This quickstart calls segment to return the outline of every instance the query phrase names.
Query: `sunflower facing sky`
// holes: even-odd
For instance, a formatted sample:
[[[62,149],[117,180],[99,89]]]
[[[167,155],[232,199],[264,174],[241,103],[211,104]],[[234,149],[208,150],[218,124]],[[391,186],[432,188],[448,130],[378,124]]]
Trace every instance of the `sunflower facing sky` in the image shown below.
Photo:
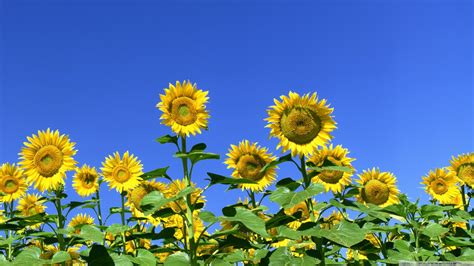
[[[142,180],[140,176],[144,173],[142,171],[143,167],[140,161],[132,153],[131,156],[127,150],[121,159],[120,153],[116,152],[112,155],[108,156],[102,164],[103,166],[101,169],[105,180],[107,181],[110,189],[115,189],[120,193],[124,191],[130,190],[138,186]]]
[[[77,168],[75,174],[73,178],[73,187],[78,194],[83,197],[87,197],[92,194],[96,193],[99,188],[99,176],[95,168],[96,167],[91,167],[85,164],[81,168]]]
[[[462,154],[455,158],[454,155],[450,163],[452,164],[447,168],[450,170],[454,172],[460,180],[461,181],[468,186],[472,188],[474,188],[474,152],[466,154]]]
[[[142,181],[139,186],[138,186],[127,192],[127,201],[126,205],[129,206],[133,216],[139,218],[146,217],[150,223],[156,226],[159,224],[160,220],[159,218],[155,218],[151,215],[145,216],[141,209],[140,204],[143,198],[150,193],[154,191],[159,191],[165,193],[167,188],[165,184],[159,182],[153,181]]]
[[[359,176],[360,179],[356,180],[363,187],[359,190],[360,192],[357,198],[360,202],[367,203],[371,203],[377,205],[381,207],[385,207],[389,205],[398,203],[399,201],[398,196],[400,192],[396,186],[396,178],[392,173],[388,172],[382,172],[378,169],[373,168],[363,171]]]
[[[423,177],[423,182],[420,184],[424,184],[426,192],[442,204],[452,204],[455,202],[456,198],[460,192],[457,186],[459,180],[454,173],[454,172],[443,169],[438,168],[429,172],[428,175]]]
[[[25,170],[28,182],[40,191],[43,192],[47,190],[55,190],[65,183],[66,172],[75,169],[76,162],[73,158],[77,151],[74,148],[75,143],[71,142],[66,134],[60,135],[59,131],[47,129],[46,131],[38,131],[38,135],[27,136],[28,142],[24,142],[24,146],[19,154],[21,160],[20,164]]]
[[[5,202],[10,202],[19,198],[25,194],[28,187],[26,181],[23,170],[18,167],[14,164],[5,163],[0,166],[0,192],[4,194],[3,196],[0,196],[0,201]]]
[[[247,140],[245,140],[240,142],[238,146],[232,144],[228,154],[227,153],[228,158],[225,162],[228,168],[233,168],[232,176],[236,178],[242,178],[249,179],[257,183],[255,184],[250,183],[246,184],[240,184],[239,187],[243,189],[248,189],[255,192],[263,191],[267,187],[275,180],[276,173],[275,168],[269,168],[263,172],[261,171],[264,166],[277,158],[270,153],[268,153],[268,149],[258,146],[257,143],[251,143]]]
[[[328,147],[324,146],[320,149],[315,151],[313,155],[309,159],[315,166],[320,167],[329,163],[336,166],[343,166],[353,168],[351,162],[355,160],[355,159],[347,157],[349,151],[338,144],[335,148],[332,144]],[[339,193],[343,190],[345,186],[349,185],[351,181],[352,172],[348,172],[329,170],[324,170],[312,179],[313,182],[320,183],[324,185],[326,192],[330,190],[335,193]]]
[[[280,95],[281,101],[274,99],[275,105],[270,107],[267,112],[269,116],[266,120],[270,123],[266,126],[271,129],[270,135],[279,139],[280,141],[277,148],[282,147],[283,153],[290,149],[292,156],[306,156],[313,153],[314,149],[325,144],[332,139],[331,132],[336,128],[336,124],[331,115],[333,111],[326,103],[325,98],[319,101],[316,93],[301,96],[297,93],[289,91],[289,96]]]
[[[181,136],[197,135],[197,133],[201,133],[201,129],[207,129],[207,126],[209,115],[205,105],[208,100],[208,91],[204,91],[197,89],[196,84],[191,84],[190,81],[183,81],[181,84],[178,80],[175,85],[170,83],[168,88],[165,89],[165,94],[160,94],[161,101],[155,106],[164,113],[160,117],[164,125],[171,127],[172,131]]]

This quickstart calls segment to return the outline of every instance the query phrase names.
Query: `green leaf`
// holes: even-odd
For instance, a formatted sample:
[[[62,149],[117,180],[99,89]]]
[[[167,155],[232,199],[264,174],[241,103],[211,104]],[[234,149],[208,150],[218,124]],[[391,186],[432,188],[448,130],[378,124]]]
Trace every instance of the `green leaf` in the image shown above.
[[[195,145],[191,148],[190,152],[200,151],[204,151],[207,147],[208,146],[204,143],[199,143]]]
[[[187,266],[191,264],[189,256],[186,253],[182,252],[177,252],[173,254],[169,256],[168,256],[164,263],[164,266]]]
[[[435,223],[431,223],[422,230],[421,233],[432,238],[436,238],[448,232],[450,230],[446,228],[445,228],[439,224]]]
[[[267,164],[259,171],[262,172],[262,173],[267,171],[267,169],[273,168],[282,163],[287,162],[292,160],[292,158],[291,154],[288,154],[283,156],[278,158],[278,159]]]
[[[70,260],[71,260],[71,256],[65,251],[60,251],[56,253],[55,253],[51,260],[51,262],[52,264],[64,262]]]
[[[167,167],[159,168],[149,172],[145,173],[141,176],[144,180],[147,180],[159,177],[167,177],[167,171],[169,167],[168,165]]]
[[[361,228],[356,224],[343,220],[337,225],[335,229],[322,229],[320,234],[327,239],[338,244],[348,248],[364,240],[366,234],[366,230]]]
[[[354,171],[351,167],[343,166],[327,166],[317,167],[313,166],[315,167],[309,167],[310,170],[314,170],[319,172],[324,171],[339,171],[351,173]]]
[[[199,212],[199,218],[203,221],[209,223],[214,223],[218,221],[218,219],[212,212],[208,211],[203,211]]]
[[[321,261],[318,259],[310,256],[306,254],[305,254],[301,257],[295,257],[291,258],[290,265],[299,266],[297,265],[309,266],[318,265]],[[332,264],[328,264],[326,261],[326,265],[334,265]]]
[[[85,257],[86,262],[87,261],[88,265],[114,266],[114,261],[110,254],[108,253],[106,248],[102,245],[94,244],[88,253],[87,257]],[[112,255],[117,258],[118,257],[117,253]]]
[[[404,240],[397,239],[393,241],[394,245],[394,249],[395,248],[402,253],[410,253],[412,252],[410,247],[410,243]]]
[[[282,179],[276,183],[276,187],[285,187],[291,190],[292,191],[294,191],[302,184],[296,181],[291,178],[285,178],[283,179]]]
[[[276,189],[270,196],[270,200],[277,203],[285,209],[290,208],[299,203],[307,199],[323,192],[324,188],[322,184],[316,184],[312,183],[309,187],[302,191],[298,192],[293,192],[289,189],[285,187],[281,187]]]
[[[277,248],[271,255],[269,259],[270,260],[270,264],[268,265],[285,265],[285,266],[290,264],[291,258],[292,257],[291,252],[288,251],[286,247],[279,247],[281,248]]]
[[[124,232],[125,232],[130,229],[130,227],[126,225],[117,224],[113,224],[107,228],[106,231],[106,232],[110,233],[114,235],[118,235]]]
[[[157,261],[155,257],[150,251],[143,249],[138,249],[138,252],[136,257],[134,258],[130,258],[131,261],[136,264],[141,265],[156,265]]]
[[[250,210],[240,207],[236,207],[235,210],[235,215],[231,217],[226,216],[222,217],[221,218],[221,219],[229,221],[240,222],[246,227],[251,230],[265,237],[269,237],[268,233],[267,233],[265,225],[265,221],[255,214]]]
[[[182,198],[186,196],[194,191],[194,187],[186,187],[174,196],[170,198],[166,198],[164,194],[162,192],[158,191],[154,191],[145,196],[142,200],[140,205],[145,214],[145,215],[149,215],[160,209],[162,207],[169,203],[177,200]]]
[[[117,253],[114,253],[110,254],[110,256],[113,260],[113,263],[115,263],[110,265],[121,266],[133,266],[133,264],[131,260],[131,257],[127,255],[118,255]]]
[[[176,136],[167,135],[160,137],[155,140],[161,144],[172,143],[174,143],[176,145],[178,145],[178,137]]]
[[[99,243],[103,242],[104,237],[104,233],[100,231],[97,227],[90,225],[85,225],[81,227],[81,230],[79,236],[80,237],[86,240],[91,240],[95,242]]]
[[[214,153],[210,153],[201,151],[192,151],[194,152],[185,153],[179,152],[174,155],[174,157],[181,158],[189,158],[192,164],[196,164],[198,162],[203,160],[216,159],[220,159],[220,155]]]
[[[15,265],[25,265],[34,266],[39,265],[48,264],[49,261],[40,258],[41,251],[39,248],[35,247],[29,247],[31,248],[26,248],[21,251],[15,259],[14,264]]]
[[[420,213],[422,217],[427,219],[432,218],[441,218],[445,216],[444,212],[443,211],[448,209],[446,207],[434,205],[423,205],[420,210]]]
[[[209,172],[207,173],[210,178],[210,185],[219,184],[256,184],[256,182],[252,180],[248,179],[241,178],[237,178],[227,177]]]

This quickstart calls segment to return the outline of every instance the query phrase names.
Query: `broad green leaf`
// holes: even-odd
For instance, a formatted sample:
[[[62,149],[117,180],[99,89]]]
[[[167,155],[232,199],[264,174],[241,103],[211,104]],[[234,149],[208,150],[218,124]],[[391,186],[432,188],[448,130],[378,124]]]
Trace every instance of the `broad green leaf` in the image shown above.
[[[94,244],[90,250],[89,250],[88,254],[85,258],[89,266],[90,265],[112,266],[114,265],[114,261],[111,255],[108,253],[106,248],[102,245]],[[114,253],[113,255],[117,260],[118,255]]]
[[[240,222],[246,227],[251,230],[265,237],[269,237],[268,233],[267,233],[264,220],[255,214],[250,210],[240,207],[236,207],[235,210],[235,215],[231,217],[225,216],[221,217],[221,219],[229,221]]]
[[[174,157],[181,158],[189,158],[192,164],[196,164],[198,162],[203,160],[214,159],[220,159],[220,155],[213,153],[206,152],[200,151],[192,151],[194,152],[185,153],[179,152],[174,155]]]
[[[204,143],[199,143],[195,145],[191,148],[190,152],[200,151],[204,151],[207,147],[208,146]]]
[[[279,164],[293,160],[291,154],[288,154],[283,156],[278,158],[278,159],[267,164],[259,171],[262,172],[266,172],[267,169],[276,167]]]
[[[167,171],[169,167],[168,165],[167,167],[159,168],[149,172],[144,173],[141,177],[145,180],[147,180],[159,177],[167,177]]]
[[[237,178],[227,177],[209,172],[207,173],[210,178],[210,185],[219,184],[256,184],[256,182],[252,180],[248,179],[241,178]]]
[[[290,263],[291,266],[300,266],[298,265],[306,266],[310,266],[317,265],[322,261],[318,260],[320,259],[314,258],[306,254],[305,254],[301,257],[295,257],[291,258]],[[326,261],[326,265],[330,265],[327,263]],[[332,265],[334,264],[329,264]]]
[[[51,260],[52,263],[59,263],[64,262],[70,260],[71,260],[71,256],[65,251],[60,251],[56,253],[55,253]]]
[[[189,255],[183,252],[177,252],[173,254],[169,256],[168,256],[164,263],[164,266],[186,266],[190,265],[190,260]]]
[[[110,233],[114,235],[118,235],[130,229],[130,227],[126,225],[117,224],[113,224],[107,228],[106,231],[106,232]]]
[[[276,187],[285,187],[291,190],[292,191],[294,191],[302,184],[296,181],[291,178],[285,178],[280,180],[276,183]]]
[[[208,211],[202,211],[198,213],[201,220],[207,223],[214,223],[218,221],[218,219],[212,212]]]
[[[459,256],[458,255],[457,260],[462,261],[468,261],[473,262],[474,260],[474,249],[468,248],[467,248],[463,250],[461,256]]]
[[[85,225],[81,227],[81,230],[79,236],[80,237],[86,240],[91,240],[97,243],[101,243],[103,241],[104,237],[104,233],[102,232],[96,227],[92,225]]]
[[[194,187],[186,187],[174,196],[170,198],[166,198],[164,194],[162,192],[158,191],[154,191],[150,193],[143,198],[141,202],[141,207],[144,211],[145,215],[149,215],[153,213],[162,207],[169,203],[177,200],[182,198],[186,196],[194,191]]]
[[[278,266],[282,265],[287,266],[285,265],[290,265],[291,259],[292,257],[291,252],[288,251],[286,247],[279,247],[281,248],[277,248],[271,255],[269,259],[270,262],[269,265],[273,266]]]
[[[113,253],[109,255],[113,260],[113,264],[109,264],[109,265],[122,266],[133,266],[133,264],[131,260],[131,257],[127,255],[118,255],[117,253]]]
[[[167,135],[160,137],[155,140],[161,144],[169,143],[173,143],[177,145],[178,145],[178,137],[176,136]]]
[[[420,213],[422,217],[427,219],[432,218],[441,218],[445,216],[444,212],[443,211],[448,209],[446,207],[435,205],[422,205],[420,209]]]
[[[411,252],[410,245],[410,243],[404,240],[397,239],[393,241],[394,245],[394,246],[398,251],[402,253]]]
[[[323,185],[319,184],[312,183],[309,187],[302,191],[297,192],[293,192],[289,189],[285,187],[281,187],[276,189],[270,196],[270,200],[277,203],[285,209],[290,208],[299,203],[318,194],[323,193],[324,189]]]
[[[321,167],[309,167],[310,170],[314,170],[319,172],[324,171],[339,171],[351,173],[354,171],[351,167],[343,166],[323,166]]]
[[[432,238],[437,238],[442,235],[448,232],[450,230],[446,228],[445,228],[439,224],[435,223],[431,223],[422,230],[421,233]]]
[[[358,226],[357,224],[349,222],[343,220],[334,228],[330,230],[328,229],[322,229],[320,234],[327,239],[338,244],[348,248],[364,240],[365,239],[366,231]]]
[[[154,255],[150,251],[143,249],[138,249],[138,252],[136,257],[134,259],[133,257],[129,259],[134,263],[140,265],[156,265],[157,261]]]
[[[246,260],[246,257],[243,251],[244,250],[235,250],[224,257],[225,261],[230,263],[234,263],[241,262]]]
[[[33,266],[47,264],[48,260],[41,259],[40,257],[41,251],[39,248],[35,247],[29,247],[31,248],[26,248],[21,251],[15,259],[13,265],[26,265]]]

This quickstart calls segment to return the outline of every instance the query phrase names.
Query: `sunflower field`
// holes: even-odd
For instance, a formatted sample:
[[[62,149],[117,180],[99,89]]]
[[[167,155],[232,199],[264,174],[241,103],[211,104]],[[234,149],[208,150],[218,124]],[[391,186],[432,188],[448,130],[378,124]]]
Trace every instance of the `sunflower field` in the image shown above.
[[[401,261],[431,262],[440,261],[473,262],[474,258],[473,210],[470,204],[474,194],[474,152],[453,156],[445,168],[433,169],[418,179],[432,199],[429,204],[411,202],[398,188],[396,175],[380,168],[356,170],[347,148],[332,142],[332,133],[336,128],[332,107],[315,93],[301,95],[293,92],[274,100],[274,105],[268,107],[266,120],[270,136],[278,140],[278,147],[263,147],[246,139],[230,145],[225,156],[206,151],[207,145],[193,139],[204,130],[208,130],[209,113],[206,107],[209,94],[188,81],[169,85],[162,93],[156,107],[161,113],[161,122],[173,132],[155,140],[162,145],[173,145],[177,151],[171,155],[182,164],[181,176],[169,176],[167,166],[146,172],[139,158],[129,152],[115,152],[105,157],[101,166],[92,166],[75,160],[76,150],[74,139],[56,130],[46,129],[26,137],[17,162],[2,162],[0,170],[0,196],[3,206],[0,215],[0,265],[273,265],[364,265],[397,264]],[[206,191],[212,186],[219,186],[223,192],[234,189],[242,191],[242,199],[234,204],[222,207],[222,214],[206,210]],[[226,174],[207,169],[206,187],[197,187],[192,171],[204,160],[221,160],[230,169]],[[101,195],[110,189],[121,206],[105,211],[101,206]],[[64,188],[68,181],[83,201],[68,201]],[[294,170],[291,177],[279,178],[279,164],[289,164]],[[111,216],[120,217],[121,224],[109,222]],[[83,210],[72,218],[71,210]],[[273,155],[272,148],[281,152],[281,156]],[[323,194],[331,195],[329,200],[321,198]]]

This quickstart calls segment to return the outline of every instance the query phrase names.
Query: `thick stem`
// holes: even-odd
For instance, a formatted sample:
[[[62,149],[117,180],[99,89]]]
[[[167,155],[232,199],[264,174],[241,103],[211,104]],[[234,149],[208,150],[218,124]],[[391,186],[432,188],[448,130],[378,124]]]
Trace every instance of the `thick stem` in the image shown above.
[[[250,196],[253,208],[256,208],[257,206],[257,204],[255,198],[255,193],[252,191],[251,190],[249,194]]]
[[[62,230],[64,227],[65,218],[62,213],[61,196],[63,189],[64,188],[58,189],[60,190],[55,191],[55,205],[57,212],[58,217],[57,220],[57,228]],[[60,233],[56,235],[58,236],[59,248],[61,251],[65,251],[66,249],[65,245],[64,236],[62,233]]]
[[[121,219],[122,225],[126,225],[125,216],[125,193],[127,192],[122,192],[121,195]],[[126,241],[125,232],[122,232],[121,237],[122,235],[123,253],[124,255],[126,252]]]
[[[465,189],[465,185],[462,185],[461,187],[462,199],[464,211],[468,212],[468,206],[469,208],[468,204],[469,205],[466,199]],[[470,230],[470,223],[469,220],[466,224],[468,230]]]
[[[101,210],[100,199],[99,190],[100,190],[99,188],[96,192],[97,208],[97,213],[99,224],[99,226],[103,226],[102,215]]]

